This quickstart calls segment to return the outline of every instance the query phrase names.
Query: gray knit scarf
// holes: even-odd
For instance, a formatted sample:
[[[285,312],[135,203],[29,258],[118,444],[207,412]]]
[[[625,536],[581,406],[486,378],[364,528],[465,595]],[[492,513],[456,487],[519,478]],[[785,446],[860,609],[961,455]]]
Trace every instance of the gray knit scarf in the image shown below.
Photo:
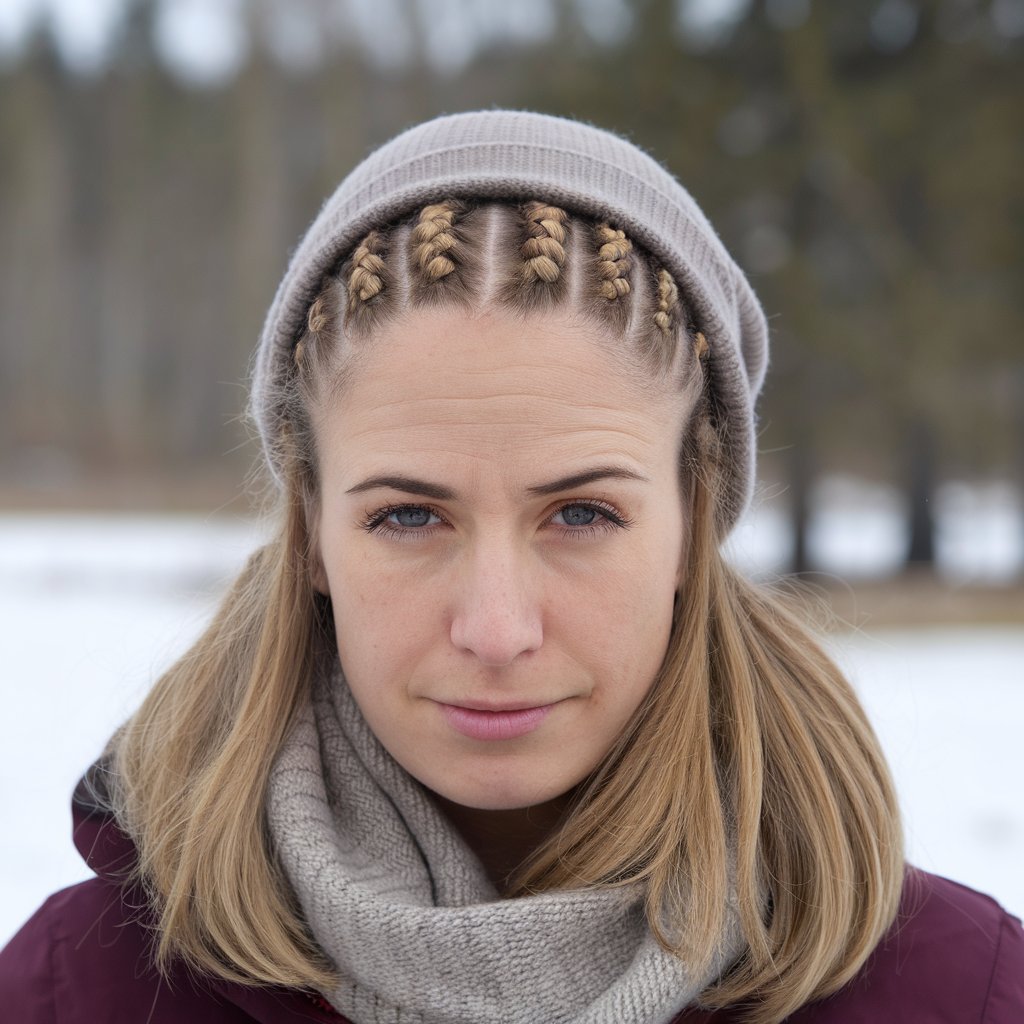
[[[334,1007],[356,1024],[547,1024],[554,1022],[648,1024],[669,1021],[737,958],[743,946],[734,907],[709,968],[698,975],[660,948],[646,927],[642,891],[635,887],[600,891],[564,891],[501,900],[478,860],[424,791],[387,753],[369,729],[339,672],[315,684],[313,698],[274,765],[268,792],[269,829],[274,843],[316,941],[337,967],[341,982],[325,995]]]

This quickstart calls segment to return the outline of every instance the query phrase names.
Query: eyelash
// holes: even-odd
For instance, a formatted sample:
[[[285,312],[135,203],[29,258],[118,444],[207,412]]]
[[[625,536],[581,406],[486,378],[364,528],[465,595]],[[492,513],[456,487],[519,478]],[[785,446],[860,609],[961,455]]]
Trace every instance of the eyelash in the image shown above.
[[[447,523],[443,513],[432,506],[424,504],[403,503],[385,506],[370,513],[363,519],[361,526],[366,532],[390,539],[405,540],[413,539],[419,535],[432,533],[435,527],[406,528],[397,527],[387,521],[389,516],[397,512],[411,509],[425,511]],[[595,510],[600,515],[600,521],[580,527],[561,527],[562,532],[576,539],[587,538],[612,529],[622,529],[632,526],[632,520],[620,514],[612,505],[600,500],[591,499],[579,501],[567,501],[554,510],[548,518],[548,522],[565,509],[581,507]]]

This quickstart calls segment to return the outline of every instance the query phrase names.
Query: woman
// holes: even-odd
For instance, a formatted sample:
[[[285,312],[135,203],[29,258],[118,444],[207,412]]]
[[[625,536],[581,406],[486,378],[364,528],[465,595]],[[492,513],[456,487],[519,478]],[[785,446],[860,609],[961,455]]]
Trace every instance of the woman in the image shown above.
[[[51,897],[0,959],[0,995],[16,1021],[747,1021],[1024,1020],[1024,940],[1019,923],[987,898],[905,866],[893,788],[876,740],[848,684],[795,618],[723,562],[718,547],[748,502],[753,480],[753,405],[766,365],[766,321],[750,287],[685,189],[630,143],[589,126],[534,114],[495,111],[442,118],[406,132],[362,162],[328,201],[295,253],[268,316],[256,363],[252,408],[283,503],[279,535],[252,558],[202,639],[155,687],[75,794],[76,840],[99,877]]]

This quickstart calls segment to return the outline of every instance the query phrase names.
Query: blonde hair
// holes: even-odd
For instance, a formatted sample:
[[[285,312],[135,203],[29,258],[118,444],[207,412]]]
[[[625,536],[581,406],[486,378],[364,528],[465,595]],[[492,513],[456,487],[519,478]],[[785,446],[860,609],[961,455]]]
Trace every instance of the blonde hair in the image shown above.
[[[687,571],[662,669],[629,727],[579,794],[565,822],[509,881],[509,896],[563,887],[615,885],[640,878],[648,887],[648,919],[661,944],[699,966],[709,960],[734,893],[748,945],[742,959],[700,997],[707,1006],[744,1003],[749,1021],[767,1024],[840,987],[856,973],[894,919],[903,879],[902,837],[892,784],[876,739],[848,683],[801,622],[776,597],[742,579],[720,556],[718,532],[722,451],[703,353],[715,343],[691,323],[675,280],[611,224],[583,220],[545,202],[476,204],[444,200],[426,207],[406,223],[370,231],[313,302],[282,395],[281,465],[289,467],[278,539],[255,553],[201,639],[158,683],[111,744],[114,811],[138,848],[138,870],[157,915],[161,964],[179,956],[202,972],[253,984],[327,988],[332,970],[312,940],[268,841],[263,802],[269,770],[322,659],[336,656],[329,606],[312,586],[310,514],[317,500],[316,459],[309,406],[348,382],[361,350],[382,322],[418,305],[497,306],[527,316],[562,307],[597,321],[636,367],[638,381],[696,394],[694,413],[681,444],[681,474],[691,505]]]

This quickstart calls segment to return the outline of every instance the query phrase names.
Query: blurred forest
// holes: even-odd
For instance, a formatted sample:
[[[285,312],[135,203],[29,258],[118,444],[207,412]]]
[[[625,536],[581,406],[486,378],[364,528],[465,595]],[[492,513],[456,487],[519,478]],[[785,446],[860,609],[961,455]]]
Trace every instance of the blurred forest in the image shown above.
[[[179,495],[226,500],[239,491],[257,453],[242,420],[248,359],[289,252],[325,196],[368,149],[410,124],[434,114],[495,105],[535,108],[583,118],[628,135],[672,169],[693,192],[754,284],[773,324],[773,356],[761,413],[762,475],[785,490],[800,541],[811,483],[827,468],[888,482],[901,489],[912,524],[908,560],[927,564],[933,558],[932,497],[940,480],[994,478],[1024,484],[1024,2],[1020,0],[721,0],[524,0],[515,4],[492,0],[255,0],[233,4],[240,57],[217,73],[189,74],[157,45],[168,3],[126,0],[102,59],[84,70],[66,59],[45,17],[0,62],[0,505],[17,492],[63,503],[119,480],[158,480]],[[806,565],[806,551],[796,543],[795,567]]]

